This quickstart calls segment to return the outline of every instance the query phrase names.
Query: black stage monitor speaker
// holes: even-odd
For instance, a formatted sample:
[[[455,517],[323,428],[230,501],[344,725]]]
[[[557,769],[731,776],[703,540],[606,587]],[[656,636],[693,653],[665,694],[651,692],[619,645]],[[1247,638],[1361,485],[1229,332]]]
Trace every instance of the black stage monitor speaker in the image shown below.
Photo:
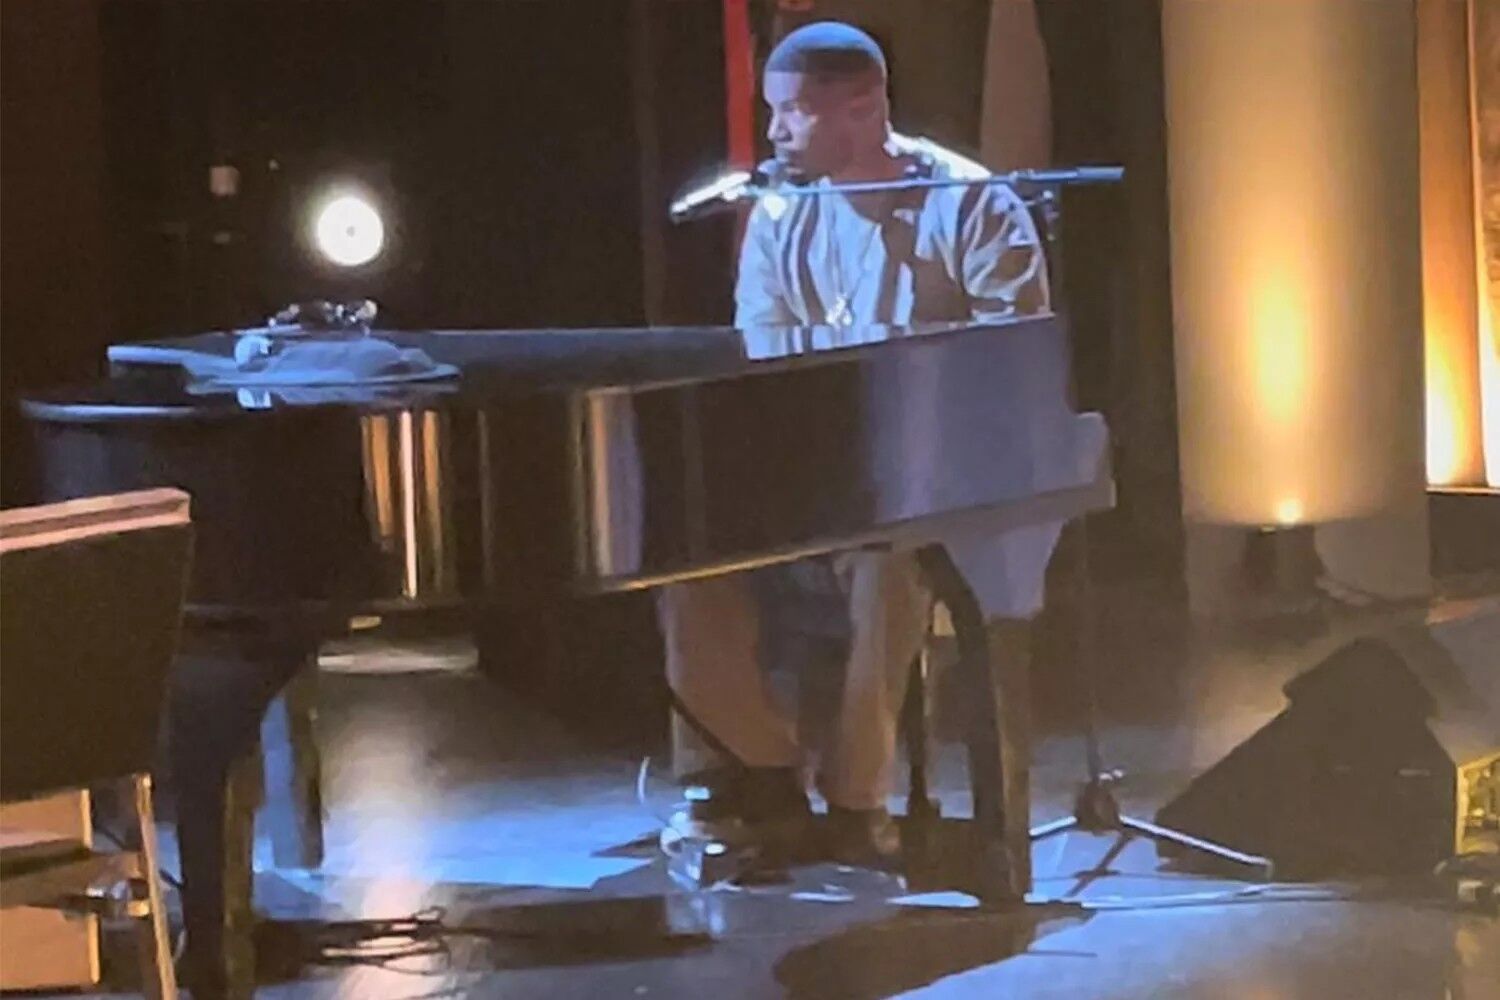
[[[1290,705],[1157,813],[1158,823],[1272,859],[1278,878],[1304,878],[1362,874],[1405,874],[1426,871],[1453,854],[1500,848],[1500,598],[1460,604],[1415,623],[1350,642],[1284,686]]]

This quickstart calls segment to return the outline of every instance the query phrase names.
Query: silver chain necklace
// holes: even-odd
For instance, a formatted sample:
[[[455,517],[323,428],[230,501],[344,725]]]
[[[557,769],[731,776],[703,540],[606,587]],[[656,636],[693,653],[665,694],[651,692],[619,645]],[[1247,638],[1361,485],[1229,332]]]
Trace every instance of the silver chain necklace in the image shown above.
[[[852,302],[869,270],[863,266],[875,239],[882,231],[888,199],[882,198],[881,210],[876,216],[856,261],[857,273],[847,289],[842,254],[834,234],[837,224],[835,219],[826,232],[830,254],[833,259],[834,299],[824,315],[830,326],[845,327],[853,324]],[[851,204],[850,210],[858,214]]]

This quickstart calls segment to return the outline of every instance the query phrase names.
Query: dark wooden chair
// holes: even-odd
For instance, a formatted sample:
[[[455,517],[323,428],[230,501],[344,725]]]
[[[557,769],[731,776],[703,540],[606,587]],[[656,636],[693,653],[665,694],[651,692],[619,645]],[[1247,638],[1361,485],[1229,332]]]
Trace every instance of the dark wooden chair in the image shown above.
[[[24,801],[65,789],[120,786],[135,807],[138,849],[105,853],[56,835],[17,829],[0,830],[0,904],[129,916],[137,922],[144,992],[153,999],[178,996],[161,886],[151,793],[151,773],[169,669],[176,650],[192,544],[188,495],[177,490],[158,489],[0,512],[0,671],[5,695],[0,702],[0,802]],[[129,891],[113,895],[106,890],[124,885]]]

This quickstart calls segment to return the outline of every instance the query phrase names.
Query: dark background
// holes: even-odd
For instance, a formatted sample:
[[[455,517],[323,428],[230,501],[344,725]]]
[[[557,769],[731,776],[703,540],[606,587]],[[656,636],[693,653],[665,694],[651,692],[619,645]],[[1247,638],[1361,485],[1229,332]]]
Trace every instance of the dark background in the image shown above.
[[[717,0],[411,0],[396,2],[69,0],[5,0],[0,28],[3,112],[3,245],[0,249],[0,399],[5,409],[0,468],[5,503],[25,502],[28,461],[13,406],[19,390],[96,374],[107,343],[252,323],[297,298],[374,296],[390,327],[516,327],[726,322],[730,311],[734,220],[722,218],[670,228],[661,211],[676,188],[722,163],[726,142],[721,5]],[[1038,7],[1051,65],[1056,163],[1115,162],[1128,166],[1127,186],[1068,196],[1063,247],[1082,405],[1105,410],[1115,431],[1122,504],[1090,536],[1106,572],[1181,576],[1168,288],[1158,12],[1155,0],[1042,0]],[[889,51],[896,126],[975,152],[988,0],[831,0],[791,3],[757,0],[750,11],[761,57],[779,33],[808,18],[843,17],[867,25]],[[311,194],[331,177],[354,177],[381,197],[392,218],[390,262],[354,280],[320,269],[298,240]],[[242,175],[239,195],[221,200],[209,195],[208,168],[231,163]]]

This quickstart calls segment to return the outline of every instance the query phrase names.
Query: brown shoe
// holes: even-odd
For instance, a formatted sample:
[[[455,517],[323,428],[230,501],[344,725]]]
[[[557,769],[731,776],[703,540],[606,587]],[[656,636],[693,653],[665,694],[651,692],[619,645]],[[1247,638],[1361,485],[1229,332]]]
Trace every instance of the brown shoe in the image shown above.
[[[830,804],[825,825],[825,852],[830,860],[853,867],[869,868],[889,871],[900,867],[902,856],[901,839],[896,823],[884,808],[862,810],[848,809]]]

